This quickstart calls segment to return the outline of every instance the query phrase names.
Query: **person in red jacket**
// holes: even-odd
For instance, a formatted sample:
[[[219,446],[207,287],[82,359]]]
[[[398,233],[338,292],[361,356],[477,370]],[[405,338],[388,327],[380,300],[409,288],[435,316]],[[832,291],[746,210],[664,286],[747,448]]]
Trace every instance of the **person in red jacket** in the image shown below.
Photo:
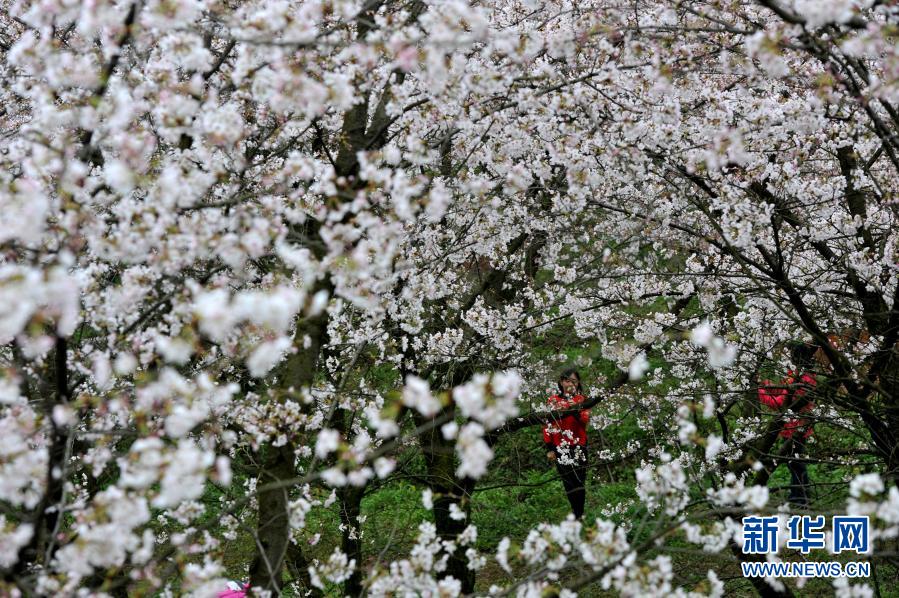
[[[815,406],[806,394],[814,389],[817,384],[815,374],[810,371],[813,367],[813,359],[817,347],[803,343],[796,343],[790,349],[797,371],[789,370],[786,377],[776,384],[764,379],[758,390],[760,402],[773,410],[782,412],[788,409],[801,414],[810,412]],[[809,506],[809,487],[811,483],[808,475],[806,463],[802,460],[796,458],[804,452],[806,440],[813,434],[813,426],[811,420],[798,417],[786,421],[779,436],[793,443],[793,458],[786,462],[791,475],[789,502],[797,506],[804,507]]]
[[[554,462],[561,479],[574,516],[579,519],[583,516],[586,494],[587,444],[586,426],[589,420],[589,410],[585,409],[579,412],[548,423],[543,429],[543,437],[548,459]],[[583,394],[579,372],[574,369],[569,369],[561,374],[559,381],[559,393],[551,396],[548,401],[550,408],[554,411],[573,407],[586,400]]]

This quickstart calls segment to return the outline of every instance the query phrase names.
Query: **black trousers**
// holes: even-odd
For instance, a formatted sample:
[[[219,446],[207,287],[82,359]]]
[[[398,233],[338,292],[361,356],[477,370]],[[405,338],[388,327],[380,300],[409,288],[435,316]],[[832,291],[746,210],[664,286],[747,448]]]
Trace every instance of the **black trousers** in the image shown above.
[[[788,459],[787,466],[791,475],[790,491],[788,500],[791,504],[804,507],[810,504],[809,490],[811,482],[807,470],[807,465],[804,461],[793,459]],[[793,457],[799,457],[804,452],[805,448],[804,440],[795,435],[798,437],[793,440]]]
[[[560,449],[554,448],[556,455],[556,468],[560,476],[573,513],[576,519],[581,519],[584,512],[586,492],[587,452],[585,445],[565,451],[575,463],[561,463]]]

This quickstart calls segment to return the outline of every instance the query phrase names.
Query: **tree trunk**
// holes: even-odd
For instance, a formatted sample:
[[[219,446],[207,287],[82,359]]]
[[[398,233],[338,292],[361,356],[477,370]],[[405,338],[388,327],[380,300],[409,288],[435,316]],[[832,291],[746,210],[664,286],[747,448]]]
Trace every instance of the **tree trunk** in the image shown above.
[[[256,551],[250,570],[250,585],[255,588],[270,590],[276,594],[280,594],[282,585],[282,570],[287,554],[290,538],[290,530],[287,508],[289,487],[285,486],[260,492],[258,498],[258,515],[256,535],[257,542]],[[262,485],[282,482],[295,476],[293,447],[289,444],[281,447],[265,446],[262,469],[257,484]]]
[[[435,427],[422,434],[420,440],[426,464],[428,485],[434,494],[434,512],[436,529],[440,539],[455,542],[467,526],[470,515],[470,500],[474,485],[474,480],[457,478],[455,471],[454,443],[444,439],[439,427]],[[440,578],[453,577],[461,582],[463,595],[474,592],[475,580],[475,572],[469,568],[464,548],[457,545],[448,560],[446,571],[441,573]],[[458,504],[460,509],[466,513],[466,519],[456,520],[450,516],[450,506],[454,503]],[[428,420],[417,413],[415,419],[417,427],[426,424]],[[454,411],[454,406],[449,406],[448,410]]]
[[[288,519],[287,506],[290,487],[289,480],[296,477],[295,458],[292,443],[277,448],[269,443],[262,447],[263,462],[258,479],[259,486],[278,485],[274,488],[259,491],[258,500],[256,553],[250,569],[250,583],[252,587],[271,591],[276,595],[280,595],[282,583],[282,572],[287,556],[291,532]],[[296,393],[313,382],[321,348],[325,344],[327,335],[327,311],[317,316],[303,319],[298,323],[293,341],[296,353],[287,358],[278,371],[279,388],[274,400],[285,401],[291,388]],[[331,290],[326,282],[320,282],[312,291]]]
[[[56,405],[62,405],[68,403],[68,346],[66,338],[57,337],[53,354],[53,367],[48,369],[48,379],[52,374],[53,384],[42,384],[43,399],[42,404],[43,413],[50,423],[46,485],[43,497],[29,515],[34,531],[30,542],[19,550],[16,563],[10,570],[5,572],[5,578],[10,581],[24,574],[30,563],[44,563],[44,557],[52,558],[54,551],[51,546],[62,506],[67,462],[65,463],[67,436],[53,418],[53,412]]]
[[[344,595],[355,597],[362,595],[362,585],[361,576],[363,556],[362,551],[362,531],[359,519],[361,512],[361,505],[364,489],[350,486],[340,488],[339,496],[340,502],[340,520],[344,527],[342,538],[342,550],[349,560],[355,560],[356,566],[350,576],[345,582]]]

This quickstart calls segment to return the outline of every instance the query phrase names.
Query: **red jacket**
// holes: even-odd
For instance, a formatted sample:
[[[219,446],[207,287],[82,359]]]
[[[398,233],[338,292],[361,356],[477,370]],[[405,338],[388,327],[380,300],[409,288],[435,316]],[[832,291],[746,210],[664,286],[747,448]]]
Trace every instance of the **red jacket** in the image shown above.
[[[813,374],[805,373],[796,381],[794,372],[790,371],[778,386],[765,379],[758,391],[760,400],[765,405],[776,410],[781,410],[804,395],[807,387],[812,387],[816,385],[816,380]],[[795,432],[805,428],[803,439],[807,439],[813,431],[809,421],[804,419],[791,419],[785,425],[779,436],[786,438],[791,438]],[[803,413],[811,411],[814,407],[813,403],[809,402],[799,411]],[[788,403],[789,395],[793,396]]]
[[[566,416],[557,421],[553,421],[543,427],[543,436],[545,444],[550,444],[556,447],[565,444],[569,445],[573,444],[585,446],[587,441],[586,426],[589,420],[589,410],[585,409],[578,414]],[[582,394],[569,398],[564,398],[554,394],[549,398],[548,402],[552,410],[558,410],[572,407],[587,400]]]

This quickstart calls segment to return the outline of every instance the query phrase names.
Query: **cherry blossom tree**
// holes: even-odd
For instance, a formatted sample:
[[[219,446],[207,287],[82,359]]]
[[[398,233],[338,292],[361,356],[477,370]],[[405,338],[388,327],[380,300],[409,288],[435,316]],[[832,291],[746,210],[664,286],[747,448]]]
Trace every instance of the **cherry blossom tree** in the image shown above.
[[[777,440],[788,418],[758,408],[759,379],[792,367],[782,348],[795,339],[818,344],[820,388],[812,415],[823,438],[846,437],[837,445],[813,447],[813,455],[845,473],[843,510],[872,516],[875,540],[887,543],[899,533],[899,377],[899,260],[895,188],[899,183],[895,8],[890,2],[506,1],[493,3],[357,0],[277,2],[0,0],[0,161],[0,506],[0,564],[5,592],[22,595],[125,595],[158,591],[216,596],[239,534],[251,537],[253,556],[240,565],[255,594],[424,594],[571,595],[593,583],[622,595],[724,595],[721,570],[711,566],[690,577],[675,573],[666,543],[674,539],[740,560],[740,515],[779,509],[766,483],[792,447]],[[645,441],[603,447],[600,460],[631,459],[642,526],[613,517],[534,523],[530,533],[479,551],[471,497],[503,447],[563,413],[547,413],[544,397],[559,364],[545,356],[564,347],[582,349],[620,372],[591,384],[592,427],[601,431],[629,412],[650,432]],[[423,501],[434,517],[421,522],[409,556],[383,565],[365,561],[364,494],[398,481],[419,456],[424,464]],[[324,560],[308,556],[321,539],[308,522],[337,505],[339,538]],[[478,587],[477,573],[489,559],[510,575],[506,585]],[[795,585],[752,580],[760,595],[791,595]],[[840,581],[833,587],[849,596],[871,590]]]

